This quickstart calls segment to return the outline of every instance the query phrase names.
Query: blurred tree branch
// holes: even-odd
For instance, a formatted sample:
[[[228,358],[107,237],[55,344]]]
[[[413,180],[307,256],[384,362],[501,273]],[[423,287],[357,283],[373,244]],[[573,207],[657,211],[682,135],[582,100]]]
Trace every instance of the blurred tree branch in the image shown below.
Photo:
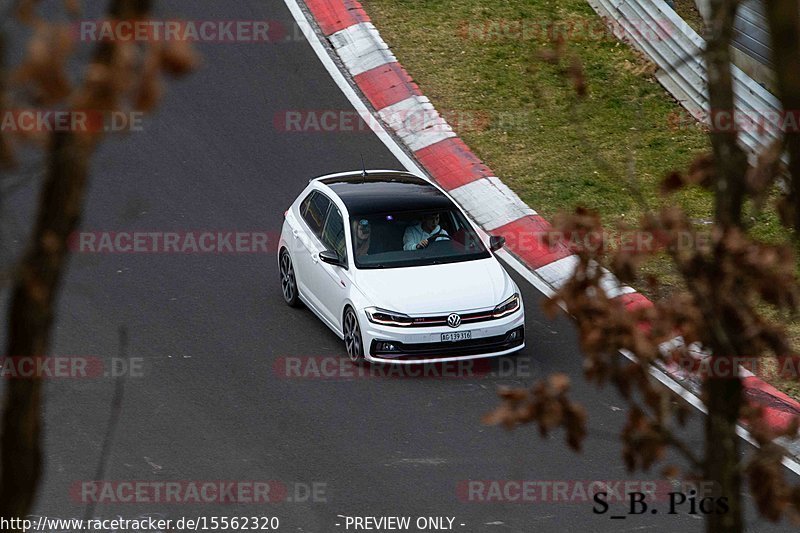
[[[796,315],[800,301],[795,258],[790,244],[766,244],[751,237],[741,221],[744,201],[761,202],[775,182],[783,146],[779,142],[765,151],[751,169],[734,128],[715,128],[713,120],[709,134],[713,152],[697,157],[686,173],[673,171],[660,183],[663,195],[694,185],[714,194],[715,222],[710,228],[698,231],[681,208],[670,204],[652,213],[641,190],[634,193],[645,214],[634,232],[652,237],[652,246],[635,249],[617,248],[610,242],[598,214],[580,207],[555,219],[551,245],[567,245],[579,260],[571,277],[544,306],[552,314],[564,306],[577,322],[586,379],[601,386],[610,382],[629,404],[629,417],[622,434],[623,459],[629,470],[647,470],[663,459],[668,447],[676,451],[689,463],[688,477],[715,482],[715,496],[728,498],[729,511],[705,516],[708,532],[741,532],[744,528],[741,492],[743,474],[747,475],[760,515],[777,522],[785,515],[800,517],[800,487],[789,487],[780,462],[786,451],[774,442],[778,437],[797,438],[798,419],[784,428],[767,427],[758,408],[745,402],[737,358],[773,357],[778,361],[800,361],[789,342],[785,328],[763,317],[764,307]],[[568,377],[555,375],[526,389],[500,389],[501,405],[485,417],[484,422],[512,428],[524,423],[535,423],[543,435],[563,427],[569,445],[579,451],[585,430],[585,416],[568,416],[583,410],[567,398]],[[676,437],[675,428],[684,424],[690,413],[684,404],[668,402],[670,394],[649,376],[651,365],[697,368],[697,361],[689,346],[698,346],[709,353],[710,367],[733,369],[726,374],[712,372],[702,377],[702,397],[707,407],[703,456]],[[711,118],[717,113],[731,113],[735,110],[730,51],[737,0],[712,0],[705,55]],[[604,290],[602,264],[607,264],[625,284],[638,280],[642,260],[664,252],[671,259],[684,285],[662,300],[630,310],[617,298],[609,298]],[[774,53],[794,56],[779,60],[792,71],[786,74],[794,98],[800,99],[800,16],[797,1],[791,2],[794,16],[783,18],[791,23],[783,37],[794,41]],[[749,430],[760,446],[746,464],[741,461],[736,427],[740,420],[747,421]],[[582,99],[588,84],[573,59],[562,74],[573,79],[574,92]],[[596,147],[587,145],[582,152],[595,159],[606,172],[617,174],[602,159]],[[560,65],[564,50],[563,41],[543,57],[552,64]],[[620,364],[619,351],[633,355],[634,365]],[[674,478],[678,469],[668,465],[663,475]],[[659,280],[650,276],[647,285],[657,287]],[[580,122],[574,125],[585,143]],[[784,108],[800,109],[795,100]],[[675,338],[683,339],[681,344],[668,345]]]
[[[41,357],[48,353],[57,297],[68,259],[68,238],[79,227],[84,207],[90,159],[103,135],[102,129],[91,131],[57,131],[48,135],[46,147],[46,171],[39,199],[38,212],[30,244],[15,272],[9,311],[6,353],[10,356]],[[159,93],[160,73],[181,74],[190,71],[197,60],[185,43],[139,45],[128,42],[105,41],[98,44],[80,85],[74,91],[64,70],[70,43],[69,31],[62,26],[48,24],[36,16],[36,0],[22,0],[19,17],[37,28],[30,43],[28,57],[15,74],[14,81],[23,87],[36,105],[53,105],[64,102],[73,110],[88,110],[105,113],[122,109],[126,101],[131,100],[135,109],[149,111],[154,107]],[[42,470],[41,431],[42,377],[8,380],[5,394],[0,441],[0,518],[24,517],[30,513]],[[110,0],[109,19],[139,19],[147,16],[151,7],[151,0]],[[72,13],[76,7],[75,2],[65,0],[65,8]]]
[[[765,8],[770,29],[772,56],[779,96],[785,113],[792,113],[796,116],[800,115],[800,33],[800,7],[796,0],[767,0]],[[784,223],[800,231],[800,131],[796,127],[784,132],[785,144],[789,157],[790,190],[783,202],[781,211]]]

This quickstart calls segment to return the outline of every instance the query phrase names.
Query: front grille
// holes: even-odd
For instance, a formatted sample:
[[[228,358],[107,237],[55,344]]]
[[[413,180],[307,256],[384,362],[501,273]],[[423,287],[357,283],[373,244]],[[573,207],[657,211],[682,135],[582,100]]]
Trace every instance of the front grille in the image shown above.
[[[373,340],[370,347],[370,354],[377,357],[399,360],[427,359],[441,357],[469,356],[504,351],[521,345],[524,341],[524,327],[521,326],[502,335],[461,341],[449,342],[415,343],[404,343],[389,341],[383,341],[379,339]],[[392,351],[380,350],[375,349],[379,343],[383,344],[390,343],[397,349]],[[516,339],[508,340],[514,332],[519,332]]]
[[[418,317],[412,317],[412,324],[408,327],[426,327],[447,325],[447,319],[449,315],[440,315],[442,316]],[[492,310],[483,311],[461,314],[458,315],[462,318],[461,324],[465,324],[485,321],[494,319],[492,314]]]

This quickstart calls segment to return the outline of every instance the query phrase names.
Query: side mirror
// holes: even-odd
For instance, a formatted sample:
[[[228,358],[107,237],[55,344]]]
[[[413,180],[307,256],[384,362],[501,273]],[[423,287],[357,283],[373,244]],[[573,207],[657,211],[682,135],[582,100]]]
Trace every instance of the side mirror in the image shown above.
[[[490,240],[489,242],[491,251],[496,251],[503,247],[506,241],[505,237],[501,236],[490,236]]]
[[[333,265],[338,266],[343,266],[342,262],[337,252],[330,250],[324,250],[319,253],[319,257],[322,262]]]

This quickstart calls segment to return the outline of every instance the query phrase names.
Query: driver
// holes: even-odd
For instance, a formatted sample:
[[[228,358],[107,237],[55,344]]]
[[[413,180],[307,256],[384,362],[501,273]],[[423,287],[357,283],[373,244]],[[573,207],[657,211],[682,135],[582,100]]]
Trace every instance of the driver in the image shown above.
[[[439,213],[425,214],[420,223],[408,227],[404,233],[403,246],[403,250],[410,250],[421,249],[427,247],[431,238],[434,240],[440,236],[448,236],[447,232],[439,226],[439,221],[440,217]]]

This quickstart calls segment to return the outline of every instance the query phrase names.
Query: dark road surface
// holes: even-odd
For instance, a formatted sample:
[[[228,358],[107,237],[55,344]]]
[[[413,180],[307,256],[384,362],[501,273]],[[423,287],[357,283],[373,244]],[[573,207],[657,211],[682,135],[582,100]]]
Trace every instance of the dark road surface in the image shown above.
[[[98,504],[94,514],[105,517],[279,516],[281,531],[324,532],[345,531],[340,515],[453,516],[456,532],[600,531],[702,531],[701,516],[650,514],[619,520],[593,514],[591,502],[479,503],[460,500],[456,489],[463,480],[598,480],[659,479],[658,471],[630,476],[622,465],[618,437],[626,413],[617,395],[584,384],[575,334],[568,319],[549,320],[540,312],[542,295],[516,275],[526,305],[528,346],[515,363],[528,363],[532,375],[482,376],[459,379],[287,379],[275,374],[276,361],[283,357],[345,357],[342,343],[306,309],[290,309],[282,302],[274,254],[74,254],[61,296],[51,354],[114,357],[118,352],[117,328],[123,324],[130,332],[129,356],[143,359],[143,376],[128,378],[120,422],[105,478],[109,480],[278,480],[291,490],[318,482],[318,502],[220,505]],[[360,167],[360,153],[372,168],[402,168],[386,147],[371,133],[285,133],[272,126],[275,115],[285,110],[351,109],[305,40],[274,44],[200,44],[204,66],[185,80],[169,83],[159,111],[145,120],[144,131],[106,141],[94,159],[83,229],[87,231],[265,231],[277,237],[285,210],[311,176]],[[74,483],[93,479],[109,414],[113,379],[54,379],[46,385],[45,474],[35,512],[50,517],[82,517],[84,506],[69,496]],[[498,384],[521,385],[553,372],[565,372],[573,378],[573,396],[590,411],[590,432],[581,455],[568,450],[560,433],[543,440],[532,427],[510,432],[480,424],[480,416],[495,405]],[[291,26],[290,12],[280,0],[217,1],[159,2],[159,15],[199,20],[267,19]],[[35,178],[2,200],[4,248],[18,254],[26,238],[39,181]],[[702,419],[698,412],[685,433],[693,447],[701,447]],[[747,514],[754,531],[789,530],[756,523],[751,505]],[[101,8],[95,5],[86,18],[98,18]]]

